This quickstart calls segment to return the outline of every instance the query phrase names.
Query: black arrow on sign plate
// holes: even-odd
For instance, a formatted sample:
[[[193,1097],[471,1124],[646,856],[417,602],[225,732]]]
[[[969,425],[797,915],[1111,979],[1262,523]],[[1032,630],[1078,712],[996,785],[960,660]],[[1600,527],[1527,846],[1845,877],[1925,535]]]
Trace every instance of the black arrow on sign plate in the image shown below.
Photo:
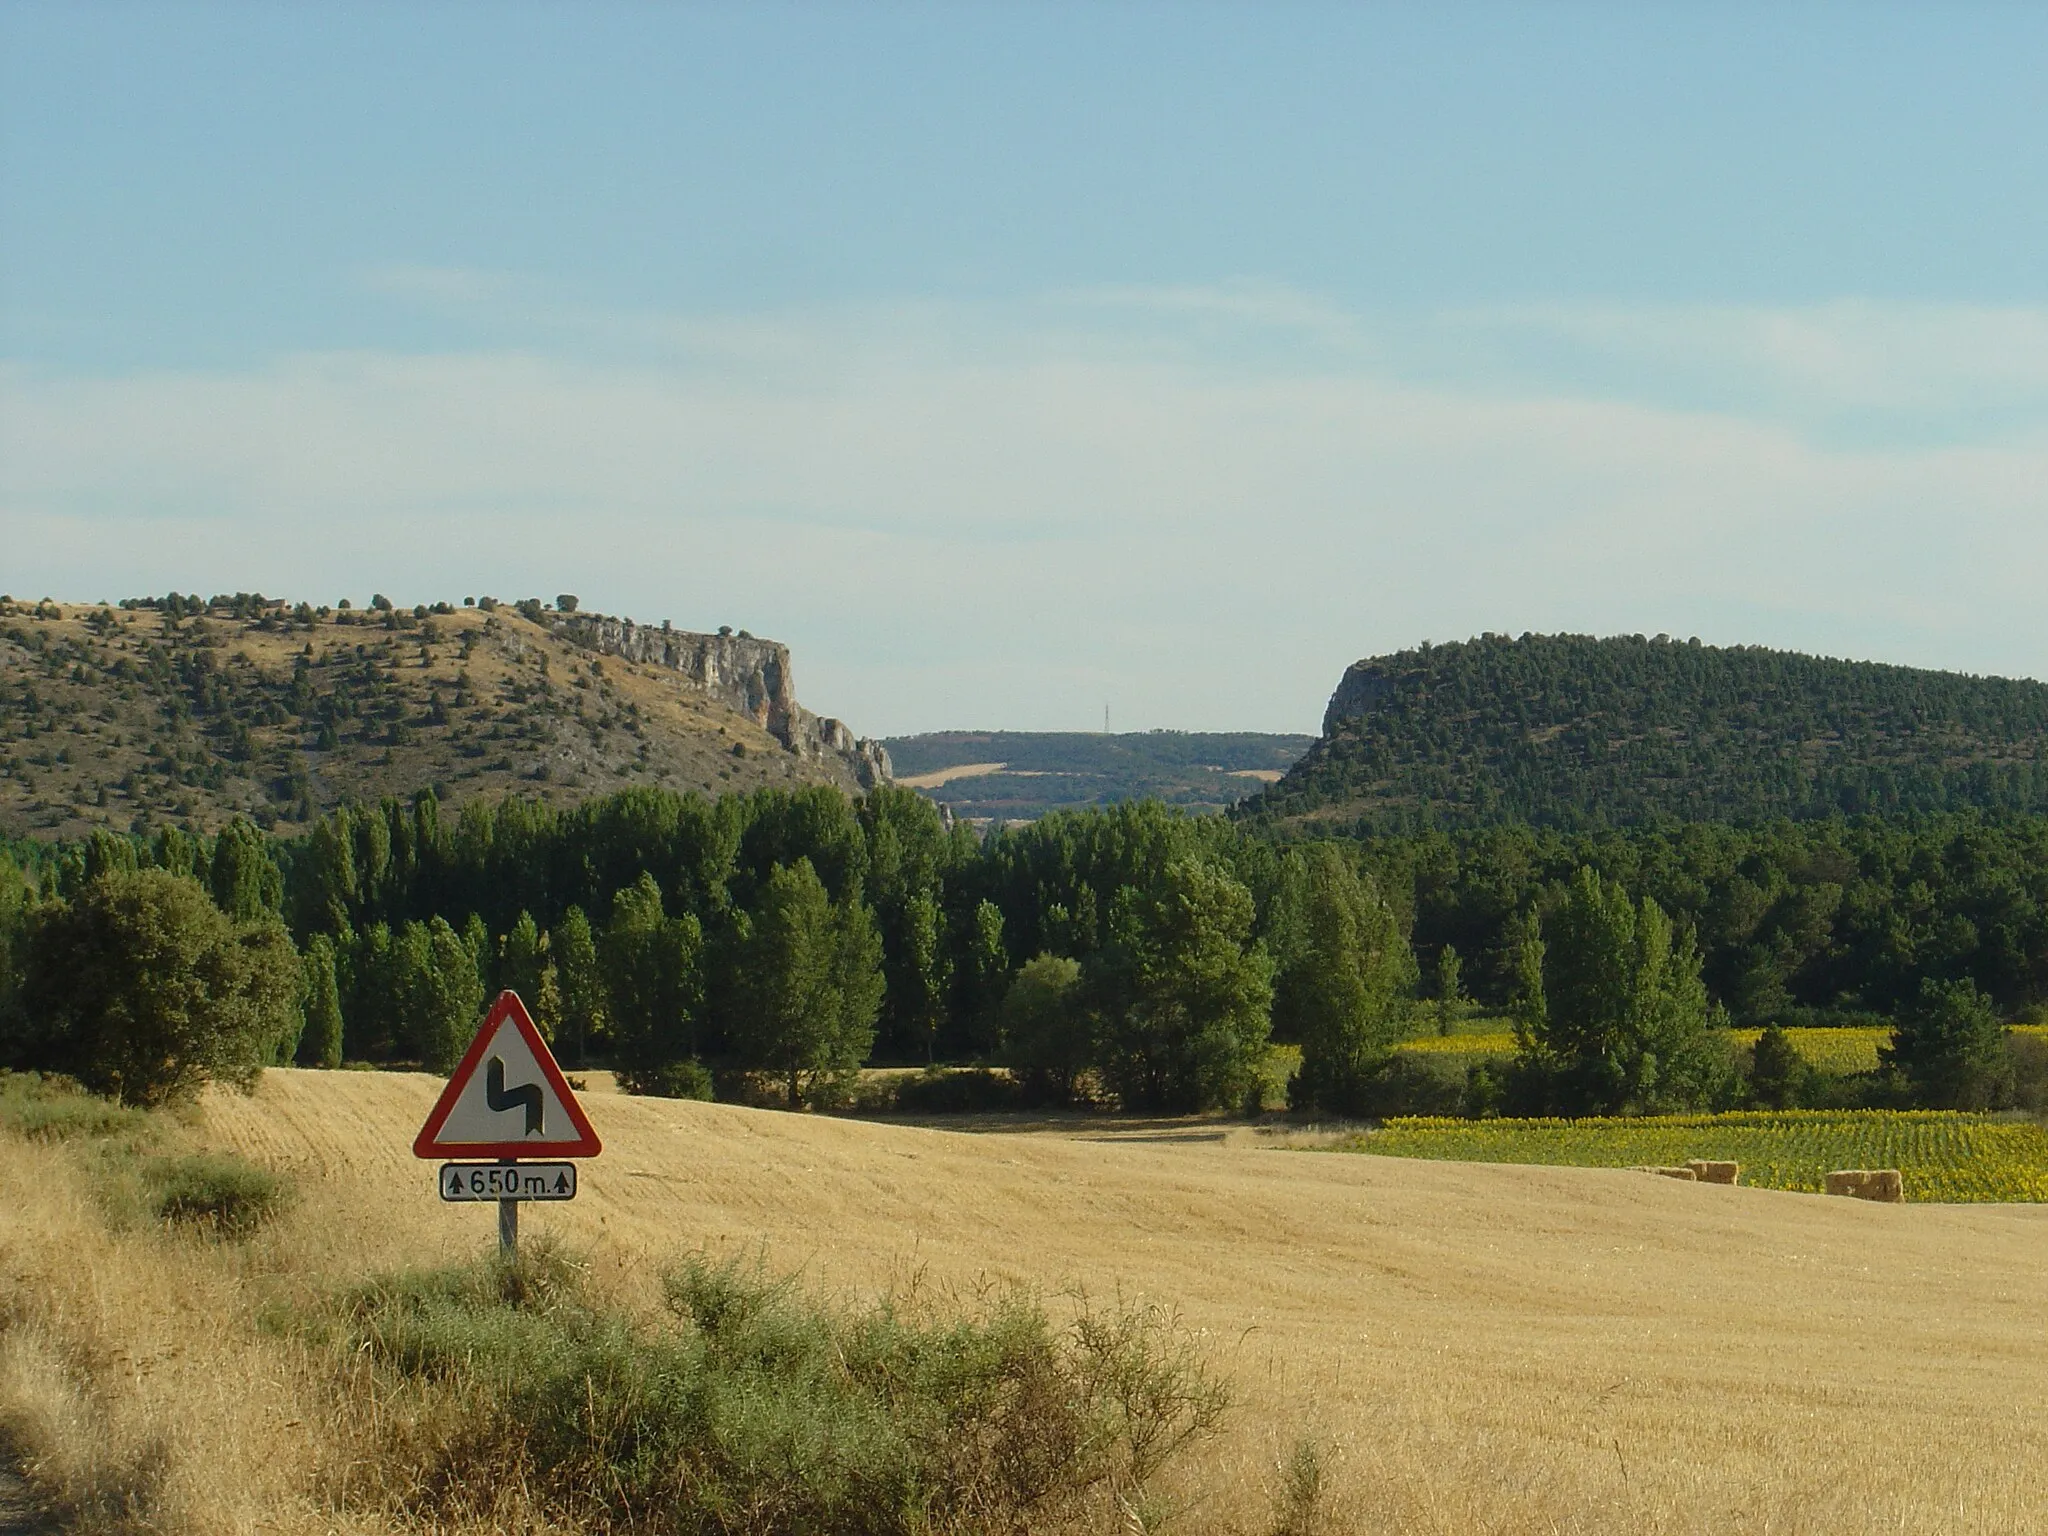
[[[543,1131],[544,1100],[541,1086],[536,1083],[525,1084],[509,1091],[505,1089],[505,1069],[502,1059],[494,1056],[489,1060],[486,1078],[487,1105],[492,1112],[501,1112],[520,1107],[525,1109],[525,1133],[529,1135]]]

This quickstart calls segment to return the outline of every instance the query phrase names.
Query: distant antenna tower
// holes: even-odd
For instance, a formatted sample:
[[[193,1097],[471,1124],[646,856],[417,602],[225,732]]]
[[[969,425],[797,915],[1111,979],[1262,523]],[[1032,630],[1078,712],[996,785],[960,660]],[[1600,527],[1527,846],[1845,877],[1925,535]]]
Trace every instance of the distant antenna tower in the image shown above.
[[[1109,705],[1106,700],[1104,708],[1104,734],[1110,734],[1110,712]]]

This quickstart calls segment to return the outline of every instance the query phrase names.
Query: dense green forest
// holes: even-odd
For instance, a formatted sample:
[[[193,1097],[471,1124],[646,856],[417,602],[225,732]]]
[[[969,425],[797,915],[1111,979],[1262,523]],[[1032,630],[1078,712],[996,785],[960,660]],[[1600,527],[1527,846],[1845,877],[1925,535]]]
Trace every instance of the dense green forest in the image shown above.
[[[1653,901],[1696,935],[1711,996],[1741,1025],[1871,1023],[1895,1012],[1928,978],[1974,981],[2012,1017],[2035,1018],[2048,1000],[2048,817],[1963,812],[1922,818],[1858,818],[1747,827],[1716,824],[1571,833],[1517,826],[1375,838],[1357,846],[1364,866],[1396,905],[1427,971],[1445,944],[1458,950],[1465,984],[1477,999],[1505,1009],[1515,986],[1512,956],[1519,921],[1553,902],[1576,870],[1588,866]]]
[[[1442,1011],[1417,1007],[1437,995],[1513,1013],[1529,1036],[1525,1080],[1429,1107],[1578,1109],[1737,1101],[1748,1089],[1713,1026],[1962,1018],[1980,1054],[1996,1047],[2001,1020],[2038,1017],[2048,998],[2048,818],[1977,813],[1571,833],[1522,827],[1287,843],[1221,817],[1183,815],[1151,801],[1057,814],[980,839],[913,793],[889,786],[856,799],[816,786],[720,797],[635,788],[566,808],[524,798],[472,802],[445,817],[433,795],[338,810],[289,840],[238,821],[208,840],[178,830],[13,847],[0,875],[0,1064],[67,1069],[125,1093],[155,1070],[131,1038],[146,1017],[156,1054],[189,1076],[247,1074],[267,1061],[409,1063],[445,1070],[495,987],[519,989],[571,1064],[609,1063],[639,1090],[842,1103],[864,1062],[1002,1064],[1006,1091],[1154,1109],[1236,1105],[1256,1087],[1269,1038],[1303,1046],[1297,1104],[1383,1106],[1392,1045]],[[1643,995],[1595,1031],[1600,1004],[1579,978],[1603,969],[1636,978]],[[175,987],[144,987],[142,953],[184,955]],[[240,1019],[234,1042],[191,1045],[196,1018]]]
[[[1720,648],[1662,637],[1490,636],[1361,661],[1348,671],[1329,705],[1322,739],[1278,784],[1238,809],[1248,819],[1359,835],[1515,823],[1574,829],[1684,821],[1806,820],[1840,815],[2048,810],[2048,684],[1812,657],[1757,647]]]
[[[1239,801],[1282,774],[1314,744],[1314,736],[1252,733],[1205,733],[1157,730],[1122,734],[955,731],[886,739],[897,777],[964,818],[978,821],[1031,819],[1056,809],[1071,809],[1149,798],[1187,810],[1218,810]]]
[[[609,1061],[633,1087],[662,1092],[754,1091],[765,1081],[793,1104],[840,1097],[865,1060],[1001,1059],[1064,1092],[1091,1070],[1117,1103],[1158,1108],[1237,1102],[1262,1067],[1276,963],[1260,916],[1288,875],[1282,855],[1212,818],[1188,818],[1146,802],[981,842],[911,791],[882,787],[859,800],[819,787],[708,798],[632,789],[567,809],[524,798],[472,803],[445,819],[433,795],[334,812],[303,837],[280,841],[239,822],[207,841],[168,827],[147,838],[102,833],[75,845],[22,844],[0,867],[0,935],[12,957],[3,1014],[12,1064],[72,1068],[93,1030],[74,1024],[58,978],[116,929],[146,948],[158,928],[191,927],[193,957],[273,947],[269,932],[288,935],[305,968],[298,1026],[268,1014],[239,1058],[450,1064],[491,988],[511,985],[529,998],[570,1062]],[[1016,974],[1044,948],[1077,966],[1072,975],[1035,973],[1041,1007],[1021,1032],[1003,1022]],[[168,897],[166,882],[206,895],[235,931],[198,932],[188,896]]]

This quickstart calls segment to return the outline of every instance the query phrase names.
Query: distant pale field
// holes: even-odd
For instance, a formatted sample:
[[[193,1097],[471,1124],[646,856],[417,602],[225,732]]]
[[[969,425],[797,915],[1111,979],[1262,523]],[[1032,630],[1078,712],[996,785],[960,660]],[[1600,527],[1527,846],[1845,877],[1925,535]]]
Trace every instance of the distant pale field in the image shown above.
[[[956,765],[917,775],[898,777],[893,781],[898,785],[914,789],[937,788],[955,780],[993,775],[1005,768],[1007,764],[1000,762],[986,762]]]
[[[1865,1072],[1877,1068],[1879,1048],[1889,1043],[1891,1032],[1888,1028],[1792,1028],[1784,1031],[1796,1051],[1813,1065],[1835,1072]],[[1466,1056],[1474,1059],[1515,1055],[1516,1046],[1513,1034],[1505,1029],[1480,1032],[1422,1036],[1404,1043],[1400,1049],[1416,1054]],[[1733,1041],[1744,1047],[1753,1046],[1761,1030],[1731,1030]],[[2048,1040],[2048,1025],[2014,1026],[2014,1033]]]
[[[1345,1144],[1345,1149],[1379,1155],[1468,1161],[1622,1168],[1681,1165],[1693,1159],[1740,1162],[1742,1183],[1766,1189],[1819,1192],[1830,1169],[1891,1168],[1902,1170],[1907,1200],[1940,1202],[2048,1202],[2048,1130],[2033,1122],[1951,1112],[1862,1110],[1761,1112],[1629,1118],[1464,1120],[1400,1117]]]
[[[2023,1532],[2048,1526],[2048,1206],[1884,1206],[1762,1189],[1697,1186],[1623,1171],[1306,1154],[1208,1123],[1076,1121],[1050,1134],[972,1134],[593,1093],[588,1108],[607,1144],[573,1205],[528,1208],[525,1228],[583,1249],[597,1284],[644,1296],[660,1263],[685,1251],[755,1254],[824,1288],[863,1293],[915,1283],[927,1297],[1011,1284],[1155,1298],[1176,1305],[1240,1393],[1225,1436],[1188,1469],[1178,1531],[1266,1536],[1279,1461],[1305,1436],[1334,1457],[1338,1532],[1688,1533]],[[339,1519],[313,1496],[314,1471],[334,1479],[320,1379],[255,1317],[262,1306],[388,1266],[473,1256],[492,1244],[492,1210],[443,1206],[408,1145],[439,1084],[421,1075],[273,1071],[253,1097],[210,1095],[197,1135],[298,1174],[304,1197],[280,1225],[243,1249],[160,1235],[110,1236],[60,1152],[12,1140],[0,1148],[0,1380],[13,1426],[84,1457],[101,1422],[162,1457],[160,1530],[378,1531],[375,1520]],[[122,1360],[100,1399],[81,1395],[67,1361]]]

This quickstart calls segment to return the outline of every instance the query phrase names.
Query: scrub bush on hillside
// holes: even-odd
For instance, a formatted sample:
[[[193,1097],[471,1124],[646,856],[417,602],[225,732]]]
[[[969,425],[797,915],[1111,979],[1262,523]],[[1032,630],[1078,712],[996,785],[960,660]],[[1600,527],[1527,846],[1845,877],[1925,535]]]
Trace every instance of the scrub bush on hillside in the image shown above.
[[[383,1469],[389,1500],[408,1516],[430,1520],[548,1521],[602,1531],[888,1536],[1060,1529],[1108,1497],[1136,1503],[1166,1461],[1216,1428],[1227,1401],[1170,1317],[1153,1310],[1086,1311],[1063,1331],[1034,1304],[1012,1297],[971,1318],[925,1319],[891,1306],[836,1310],[747,1268],[692,1260],[668,1276],[666,1318],[640,1321],[591,1302],[572,1266],[546,1252],[515,1263],[399,1275],[364,1288],[344,1303],[336,1345],[341,1356],[375,1363],[354,1389],[371,1394],[390,1441]]]

